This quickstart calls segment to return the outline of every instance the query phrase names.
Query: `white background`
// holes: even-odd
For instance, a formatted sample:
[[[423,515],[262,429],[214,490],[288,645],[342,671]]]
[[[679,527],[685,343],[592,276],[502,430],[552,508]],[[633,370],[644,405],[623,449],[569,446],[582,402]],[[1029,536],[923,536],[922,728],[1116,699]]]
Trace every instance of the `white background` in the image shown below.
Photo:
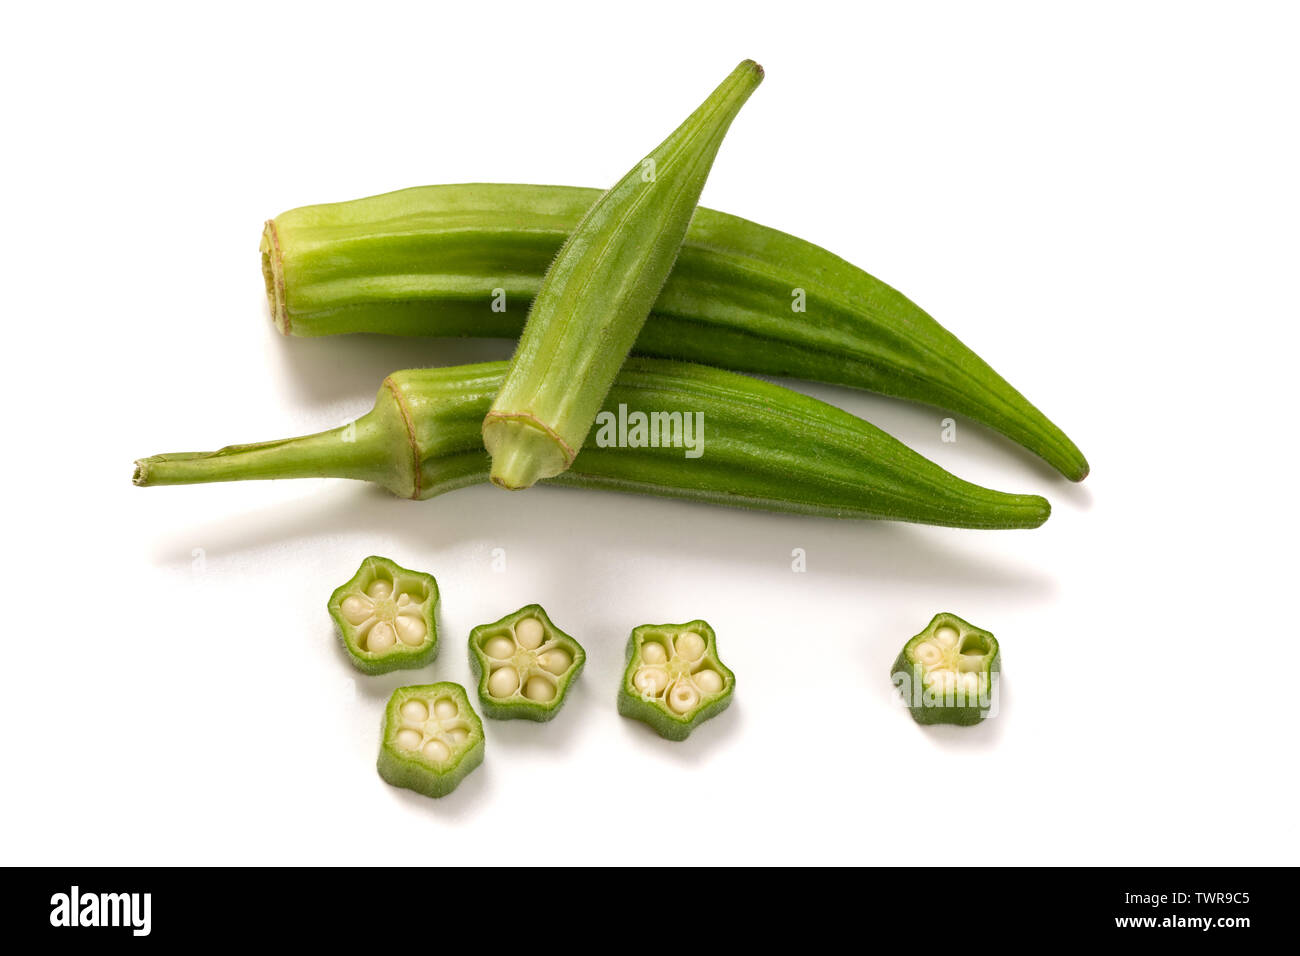
[[[0,61],[4,85],[4,618],[0,856],[7,863],[1065,863],[1295,863],[1296,750],[1293,327],[1297,319],[1297,13],[1285,4],[801,4],[481,5],[287,5],[18,7],[7,12]],[[1004,440],[961,420],[955,445],[940,442],[941,412],[826,386],[798,386],[868,418],[963,477],[997,488],[1046,494],[1056,511],[1037,532],[981,532],[784,517],[554,488],[512,495],[484,486],[418,505],[339,480],[139,489],[129,483],[133,458],[316,431],[366,411],[384,374],[399,367],[506,357],[508,342],[281,338],[268,321],[256,249],[263,220],[290,207],[435,182],[500,181],[608,185],[664,135],[745,55],[768,71],[723,147],[702,202],[814,240],[897,286],[965,340],[1068,431],[1091,459],[1093,476],[1074,487]],[[489,723],[486,763],[439,802],[384,785],[374,770],[381,705],[399,683],[468,679],[467,630],[533,600],[586,645],[590,664],[553,724]],[[707,618],[739,683],[734,707],[679,745],[614,711],[625,638],[634,624]],[[350,669],[324,609],[328,594],[371,552],[435,573],[442,588],[441,657],[432,669],[367,679]],[[898,648],[939,610],[952,610],[1000,637],[1006,670],[1002,714],[975,729],[920,729],[897,704],[887,673]],[[792,549],[806,549],[807,573],[791,572]],[[508,571],[490,570],[493,548],[505,548]]]

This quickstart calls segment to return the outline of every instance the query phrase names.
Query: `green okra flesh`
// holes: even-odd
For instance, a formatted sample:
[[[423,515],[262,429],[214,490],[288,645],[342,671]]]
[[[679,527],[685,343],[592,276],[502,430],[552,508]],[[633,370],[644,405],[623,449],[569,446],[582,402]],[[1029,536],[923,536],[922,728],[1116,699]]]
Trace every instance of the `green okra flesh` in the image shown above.
[[[570,686],[582,671],[586,658],[585,651],[576,640],[555,626],[541,606],[532,603],[494,622],[473,628],[469,638],[470,668],[479,680],[478,691],[481,707],[487,716],[496,719],[527,719],[548,722],[557,715],[565,700]]]
[[[733,119],[763,78],[762,67],[747,59],[671,135],[590,207],[565,241],[539,287],[503,383],[483,423],[484,443],[492,459],[491,481],[505,488],[520,489],[561,473],[572,464],[675,261],[716,153]]]
[[[901,692],[913,718],[920,724],[946,723],[967,726],[976,724],[989,716],[996,703],[997,683],[1000,672],[1000,648],[993,633],[977,628],[951,613],[938,613],[924,630],[910,639],[900,652],[891,670],[891,678]]]
[[[801,378],[859,388],[932,405],[987,425],[1034,452],[1074,481],[1087,476],[1088,463],[1073,441],[993,369],[917,305],[885,283],[812,243],[734,216],[701,207],[695,213],[675,264],[633,348],[633,354],[690,361],[741,371]],[[420,336],[519,337],[530,304],[563,243],[601,194],[597,189],[545,185],[459,184],[418,187],[357,200],[295,208],[266,223],[262,241],[262,263],[272,315],[281,331],[298,336],[368,333]]]
[[[440,797],[452,792],[470,772],[482,763],[485,747],[482,722],[471,706],[464,688],[452,682],[399,687],[392,694],[385,710],[377,768],[381,777],[392,785],[413,790],[431,797]]]
[[[1033,528],[1047,520],[1051,508],[1043,497],[996,492],[961,480],[872,425],[830,405],[782,387],[723,370],[650,359],[632,359],[625,366],[606,399],[604,412],[631,420],[635,413],[661,425],[658,445],[634,443],[637,429],[628,428],[624,447],[600,445],[605,426],[592,434],[571,468],[548,483],[640,493],[756,509],[843,518],[878,518],[966,528]],[[382,384],[374,409],[351,424],[304,437],[224,448],[214,452],[164,454],[136,461],[134,482],[143,486],[280,478],[337,477],[373,481],[406,498],[424,499],[488,480],[489,460],[482,443],[480,425],[505,372],[504,362],[396,372]],[[698,420],[699,457],[687,457],[685,423]]]
[[[684,624],[644,625],[633,629],[626,648],[627,665],[618,691],[617,708],[620,714],[645,722],[663,737],[676,741],[685,740],[697,726],[721,712],[730,704],[735,685],[735,675],[718,657],[715,632],[706,622],[698,620]]]
[[[434,660],[438,652],[436,617],[439,591],[433,575],[404,568],[387,558],[372,555],[363,560],[356,574],[332,593],[327,608],[336,625],[344,646],[354,666],[370,675],[426,666]]]

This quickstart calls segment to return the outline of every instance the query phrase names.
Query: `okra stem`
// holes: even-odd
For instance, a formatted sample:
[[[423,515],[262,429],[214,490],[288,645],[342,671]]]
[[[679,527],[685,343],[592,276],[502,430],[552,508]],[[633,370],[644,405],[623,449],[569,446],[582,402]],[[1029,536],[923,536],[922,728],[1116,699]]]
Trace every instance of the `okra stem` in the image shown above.
[[[648,416],[696,414],[704,424],[699,457],[687,458],[681,443],[603,447],[594,434],[568,470],[549,483],[689,499],[745,508],[845,518],[880,518],[968,528],[1028,528],[1040,526],[1050,514],[1049,502],[1038,496],[1001,493],[959,479],[870,424],[835,407],[776,385],[717,369],[650,359],[629,359],[603,405],[612,418],[634,411]],[[270,478],[337,477],[373,481],[406,498],[425,499],[488,479],[489,462],[479,426],[504,376],[506,363],[397,371],[383,382],[374,409],[350,425],[295,439],[230,447],[208,454],[159,455],[136,462],[135,484],[148,486]]]
[[[505,488],[522,489],[570,467],[675,262],[712,163],[731,122],[764,77],[760,65],[747,59],[659,146],[594,203],[566,241],[542,281],[503,384],[483,424],[484,442],[492,458],[491,481]]]

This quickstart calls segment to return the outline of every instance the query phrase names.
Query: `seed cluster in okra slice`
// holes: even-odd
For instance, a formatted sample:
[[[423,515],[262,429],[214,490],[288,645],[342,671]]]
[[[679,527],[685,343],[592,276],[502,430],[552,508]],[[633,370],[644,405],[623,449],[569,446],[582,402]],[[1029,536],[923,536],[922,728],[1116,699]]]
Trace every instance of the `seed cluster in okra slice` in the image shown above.
[[[939,613],[925,629],[906,643],[895,662],[891,675],[903,694],[912,716],[921,724],[946,723],[970,725],[980,722],[988,714],[1000,666],[1000,653],[998,642],[990,632],[977,628],[953,614]]]
[[[433,684],[402,687],[394,691],[386,708],[378,766],[381,777],[391,784],[436,797],[451,792],[465,776],[482,762],[485,747],[482,723],[470,705],[465,689],[452,681]]]
[[[621,714],[644,721],[665,738],[682,741],[702,722],[721,712],[730,702],[735,682],[734,674],[718,658],[714,630],[705,622],[699,620],[679,625],[644,625],[633,630],[627,649],[628,662],[618,694],[618,709]]]
[[[353,664],[365,673],[378,674],[398,669],[423,667],[433,660],[437,652],[436,610],[439,598],[437,584],[432,575],[403,568],[385,557],[372,556],[365,559],[352,579],[334,591],[329,602],[329,609]]]
[[[518,718],[545,721],[552,719],[563,705],[570,686],[582,670],[586,657],[584,650],[576,640],[555,626],[541,606],[533,603],[491,624],[481,625],[470,631],[469,646],[471,667],[479,680],[478,693],[485,715],[497,719]]]

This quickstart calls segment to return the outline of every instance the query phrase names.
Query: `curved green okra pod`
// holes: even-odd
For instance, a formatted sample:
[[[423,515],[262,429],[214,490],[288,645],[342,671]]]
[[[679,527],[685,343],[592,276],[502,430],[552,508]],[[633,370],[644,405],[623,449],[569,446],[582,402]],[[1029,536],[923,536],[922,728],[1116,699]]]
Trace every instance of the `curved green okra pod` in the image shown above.
[[[414,790],[430,797],[441,797],[451,792],[474,769],[482,763],[485,747],[482,722],[470,705],[464,688],[452,682],[399,687],[392,694],[385,711],[377,768],[381,777],[392,785]]]
[[[888,285],[819,246],[741,218],[698,207],[674,267],[633,349],[634,354],[691,361],[741,371],[801,378],[860,388],[936,406],[989,426],[1037,454],[1072,480],[1081,480],[1090,470],[1082,453],[1061,430],[985,362],[917,305]],[[460,184],[418,187],[352,201],[300,207],[267,222],[262,241],[262,262],[272,314],[283,333],[304,336],[365,332],[397,335],[519,337],[528,307],[563,242],[602,193],[595,189],[546,185]]]
[[[605,402],[606,423],[588,442],[570,470],[549,481],[555,484],[625,491],[757,509],[844,518],[880,518],[968,528],[1028,528],[1040,526],[1050,514],[1049,502],[1039,496],[1007,494],[964,482],[870,424],[826,403],[775,385],[715,368],[635,358],[626,364]],[[488,463],[479,426],[504,373],[504,362],[398,372],[385,379],[373,410],[353,423],[310,436],[222,448],[216,452],[164,454],[136,461],[134,483],[144,486],[277,478],[342,477],[377,482],[402,497],[425,499],[487,479]],[[601,447],[600,439],[614,420],[627,427],[625,447]],[[647,443],[657,424],[658,442]]]
[[[643,721],[665,738],[676,741],[685,740],[700,723],[718,714],[730,704],[735,685],[735,675],[719,660],[715,633],[705,621],[697,620],[685,624],[645,625],[633,629],[626,650],[627,665],[618,692],[617,707],[620,714]]]
[[[494,622],[473,628],[468,641],[471,669],[479,680],[478,691],[481,706],[486,716],[496,719],[522,718],[537,721],[549,721],[557,715],[565,700],[570,686],[580,673],[586,660],[585,652],[577,641],[554,625],[540,605],[532,603]]]
[[[492,459],[491,480],[504,488],[519,489],[560,473],[571,466],[674,263],[715,156],[732,121],[762,79],[762,67],[747,59],[659,146],[594,203],[569,236],[542,280],[504,381],[483,423],[484,443]]]
[[[923,631],[909,640],[900,652],[891,670],[891,679],[900,689],[914,719],[921,724],[949,723],[968,726],[980,723],[995,707],[1000,661],[999,643],[990,632],[976,628],[952,613],[938,613]]]
[[[438,587],[432,575],[403,568],[387,558],[371,556],[364,559],[355,575],[332,593],[327,607],[353,664],[367,674],[382,674],[398,669],[419,668],[431,663],[437,655],[436,609],[439,601]]]

